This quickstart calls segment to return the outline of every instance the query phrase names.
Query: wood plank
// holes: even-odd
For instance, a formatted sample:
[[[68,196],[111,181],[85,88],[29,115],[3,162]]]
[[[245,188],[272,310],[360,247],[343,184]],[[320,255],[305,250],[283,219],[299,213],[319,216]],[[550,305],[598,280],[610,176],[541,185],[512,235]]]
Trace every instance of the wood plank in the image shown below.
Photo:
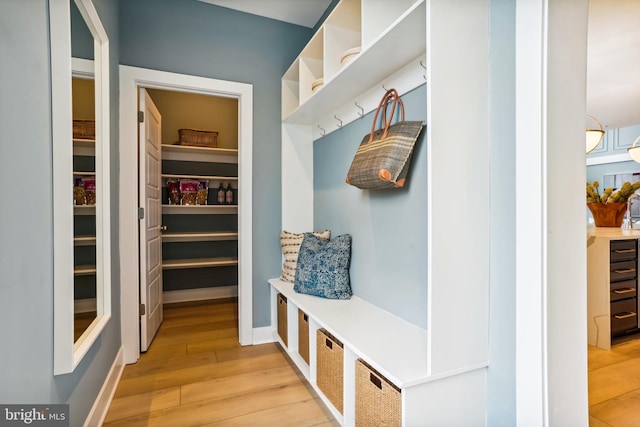
[[[156,390],[146,393],[114,399],[111,404],[110,409],[104,422],[108,422],[120,419],[178,406],[180,405],[180,387],[173,387],[165,389]]]
[[[235,375],[288,365],[287,361],[282,354],[271,354],[248,359],[243,359],[225,362],[214,363],[200,366],[186,367],[180,369],[168,370],[148,375],[141,376],[133,378],[126,378],[121,381],[116,392],[117,397],[147,392],[159,389],[201,381]]]
[[[254,357],[274,353],[282,353],[280,346],[273,343],[267,344],[248,346],[240,346],[232,348],[223,348],[215,350],[218,362],[228,361]]]
[[[157,346],[200,341],[210,341],[222,338],[235,337],[237,341],[237,328],[230,328],[215,330],[202,330],[193,332],[179,328],[174,328],[181,330],[183,334],[173,333],[169,333],[165,335],[157,336],[151,346]]]
[[[132,417],[125,418],[104,424],[105,427],[153,427],[202,426],[263,410],[288,404],[293,402],[310,400],[311,396],[305,386],[300,383],[294,383],[223,399],[196,402],[182,405],[176,408],[165,409],[151,412]],[[276,426],[263,418],[262,426]]]
[[[630,359],[625,361],[591,371],[590,370],[588,378],[589,388],[589,405],[591,406],[616,397],[634,390],[640,388],[640,362],[636,359]]]
[[[271,409],[300,412],[293,417],[303,425],[333,426],[335,421],[313,390],[285,356],[281,348],[275,343],[252,346],[239,346],[237,325],[217,330],[228,325],[229,317],[237,314],[237,302],[172,304],[165,310],[167,320],[158,332],[158,337],[147,353],[142,354],[137,364],[126,365],[104,426],[197,426],[215,423],[247,423],[258,420],[258,425],[272,426],[279,425],[282,416]],[[297,402],[308,402],[301,405],[290,405]]]
[[[222,349],[235,348],[240,347],[239,341],[236,335],[235,337],[219,338],[214,341],[203,341],[193,342],[187,343],[187,353],[193,353],[216,351]]]
[[[263,420],[269,420],[269,426],[288,427],[297,427],[314,426],[327,421],[327,416],[312,398],[304,401],[294,402],[280,406],[274,407],[233,418],[209,424],[206,426],[244,426],[251,427],[265,425]]]
[[[202,268],[226,266],[233,266],[238,264],[237,258],[229,257],[217,257],[213,258],[198,258],[182,259],[162,260],[162,270],[193,268]]]
[[[279,368],[266,369],[245,374],[232,376],[205,381],[195,382],[181,386],[181,403],[188,403],[231,396],[293,383],[301,383],[301,380],[295,372],[288,366],[278,367]]]

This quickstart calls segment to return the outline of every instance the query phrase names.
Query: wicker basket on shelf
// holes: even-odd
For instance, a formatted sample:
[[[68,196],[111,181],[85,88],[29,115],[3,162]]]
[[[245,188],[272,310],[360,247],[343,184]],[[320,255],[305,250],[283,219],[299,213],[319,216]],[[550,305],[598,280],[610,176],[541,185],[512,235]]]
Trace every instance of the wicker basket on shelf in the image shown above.
[[[298,352],[305,362],[309,365],[309,320],[308,315],[299,309],[298,312]]]
[[[178,129],[179,137],[178,145],[182,145],[190,146],[211,147],[217,147],[217,142],[218,132],[216,131],[201,130],[189,129]]]
[[[278,334],[283,342],[285,346],[288,346],[288,333],[287,310],[287,298],[283,295],[279,293],[277,296],[277,300],[278,304],[277,309],[277,330]]]
[[[95,120],[87,120],[73,119],[73,139],[95,139]]]
[[[343,407],[344,355],[343,344],[324,329],[318,329],[316,340],[317,364],[317,385],[327,398],[340,413],[343,413]]]
[[[399,427],[402,425],[401,390],[360,358],[356,362],[356,396],[355,425],[365,427],[376,427],[380,426],[391,427]]]

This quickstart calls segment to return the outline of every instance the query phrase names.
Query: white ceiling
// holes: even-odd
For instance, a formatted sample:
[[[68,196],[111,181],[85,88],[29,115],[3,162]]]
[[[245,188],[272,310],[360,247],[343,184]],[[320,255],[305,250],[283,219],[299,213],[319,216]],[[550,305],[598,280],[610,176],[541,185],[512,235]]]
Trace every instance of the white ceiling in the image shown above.
[[[594,116],[607,128],[611,129],[640,124],[640,0],[589,0],[589,8],[587,69],[587,114]],[[312,28],[322,16],[332,0],[200,0],[200,1],[300,25]],[[596,126],[590,119],[585,122],[590,127]]]
[[[331,0],[200,0],[200,1],[253,14],[270,18],[303,26],[313,28],[331,3]]]
[[[587,89],[587,113],[595,117],[606,127],[610,129],[640,124],[640,0],[590,0],[589,7]],[[590,127],[595,126],[592,121]]]

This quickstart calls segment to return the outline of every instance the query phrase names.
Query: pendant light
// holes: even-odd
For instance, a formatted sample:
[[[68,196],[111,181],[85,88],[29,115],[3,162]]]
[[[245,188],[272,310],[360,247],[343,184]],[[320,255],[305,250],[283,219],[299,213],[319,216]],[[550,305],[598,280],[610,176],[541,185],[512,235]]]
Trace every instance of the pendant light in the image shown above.
[[[586,152],[587,154],[594,150],[598,146],[602,139],[605,132],[602,127],[601,123],[593,116],[588,115],[586,116],[590,118],[595,121],[598,125],[600,129],[586,129]],[[640,159],[640,151],[638,155]]]
[[[640,145],[636,147],[636,142],[637,144],[639,140],[640,142],[640,137],[636,138],[631,147],[627,149],[629,154],[633,160],[639,163],[640,163]]]

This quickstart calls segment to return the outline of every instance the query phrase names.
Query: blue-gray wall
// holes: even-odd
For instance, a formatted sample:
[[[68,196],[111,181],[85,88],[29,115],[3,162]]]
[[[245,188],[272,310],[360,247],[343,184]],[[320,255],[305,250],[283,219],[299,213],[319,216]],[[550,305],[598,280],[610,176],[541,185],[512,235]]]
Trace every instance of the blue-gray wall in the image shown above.
[[[352,235],[351,283],[354,294],[414,324],[426,329],[427,289],[427,190],[426,131],[422,132],[417,141],[407,182],[404,188],[374,191],[364,191],[345,184],[345,178],[354,155],[363,137],[370,132],[374,112],[314,142],[314,230],[330,229],[333,236],[348,234]],[[406,120],[426,120],[426,89],[423,85],[402,97],[405,107]],[[455,245],[459,244],[463,254],[464,242],[451,242]]]
[[[490,159],[491,228],[490,233],[490,299],[489,350],[490,364],[487,371],[487,426],[516,426],[515,367],[515,297],[515,227],[516,221],[515,196],[516,192],[515,179],[515,0],[491,0],[490,23],[490,117],[490,138],[491,142]]]
[[[640,124],[631,126],[615,129],[607,129],[602,141],[600,145],[593,151],[587,155],[587,160],[601,161],[608,156],[627,155],[627,148],[631,147],[635,139],[640,136]],[[632,160],[627,161],[596,164],[587,166],[587,181],[591,182],[598,179],[602,184],[604,175],[640,172],[640,164]]]
[[[252,84],[254,92],[253,156],[253,314],[255,327],[267,326],[270,322],[268,279],[279,275],[281,260],[279,233],[281,226],[281,183],[280,179],[281,161],[280,147],[281,141],[281,77],[312,35],[311,29],[243,13],[197,1],[173,0],[134,0],[120,2],[120,64]]]
[[[112,299],[113,317],[104,331],[72,374],[53,376],[53,258],[51,96],[49,60],[48,2],[44,0],[3,0],[0,4],[0,56],[6,59],[0,69],[0,122],[3,130],[0,142],[0,181],[17,182],[34,197],[19,197],[19,201],[4,204],[0,211],[0,336],[3,342],[0,360],[0,403],[70,403],[71,426],[82,425],[97,396],[120,346],[117,216],[113,215],[112,252],[113,265]],[[118,84],[117,71],[118,47],[118,1],[95,0],[96,6],[111,41],[111,105],[112,159],[117,151]],[[117,174],[112,186],[113,213],[117,213]],[[117,171],[116,163],[112,161],[112,173]]]

